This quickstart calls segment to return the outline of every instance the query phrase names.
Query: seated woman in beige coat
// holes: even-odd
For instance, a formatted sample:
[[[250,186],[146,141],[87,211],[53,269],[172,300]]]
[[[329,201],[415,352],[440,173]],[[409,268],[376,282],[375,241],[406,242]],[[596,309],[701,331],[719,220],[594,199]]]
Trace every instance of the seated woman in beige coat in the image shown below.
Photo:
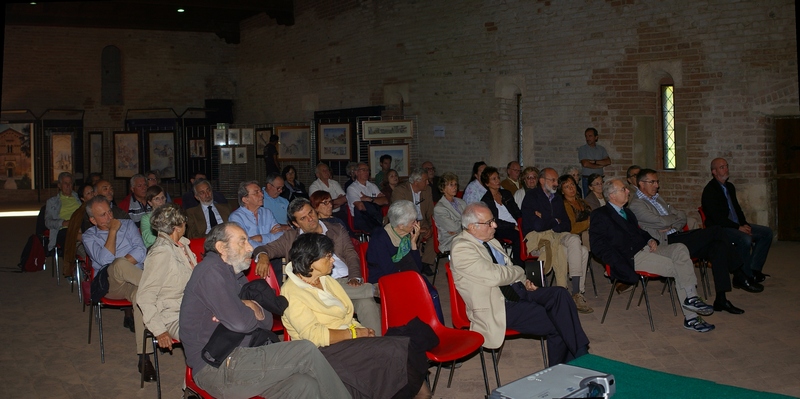
[[[452,240],[462,230],[461,225],[461,215],[467,204],[463,199],[456,197],[459,187],[458,176],[450,172],[446,172],[441,176],[439,184],[439,189],[442,194],[442,199],[438,202],[434,208],[434,220],[438,228],[439,249],[441,252],[450,251]]]
[[[157,339],[159,347],[172,349],[172,339],[179,340],[179,317],[181,304],[185,287],[197,262],[195,254],[189,249],[189,240],[184,237],[187,219],[183,210],[177,204],[169,203],[156,209],[150,218],[151,226],[159,235],[149,250],[144,263],[144,267],[137,294],[136,303],[141,309],[144,323]]]
[[[281,294],[290,302],[282,317],[283,323],[292,340],[306,339],[318,346],[354,398],[363,397],[383,398],[416,397],[430,397],[431,393],[424,380],[427,372],[427,362],[424,351],[415,350],[409,338],[401,336],[375,337],[374,330],[364,327],[353,318],[353,305],[339,283],[328,275],[332,272],[334,243],[326,235],[307,233],[299,236],[294,243],[290,252],[291,263],[287,264],[284,271],[288,278],[282,287]]]

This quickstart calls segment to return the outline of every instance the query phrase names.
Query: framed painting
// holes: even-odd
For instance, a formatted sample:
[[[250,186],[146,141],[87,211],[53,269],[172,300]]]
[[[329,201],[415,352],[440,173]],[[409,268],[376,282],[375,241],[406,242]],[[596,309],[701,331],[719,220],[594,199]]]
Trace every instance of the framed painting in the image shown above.
[[[25,189],[35,189],[35,164],[33,156],[36,152],[34,150],[35,140],[32,140],[34,131],[34,123],[12,123],[4,122],[0,124],[0,140],[3,144],[3,172],[0,176],[0,187],[6,190]]]
[[[319,160],[351,160],[351,153],[350,124],[320,124],[318,133],[319,153]]]
[[[73,151],[72,144],[73,142],[71,133],[55,133],[51,135],[51,155],[52,181],[56,181],[60,173],[64,172],[73,173]]]
[[[247,147],[235,147],[234,155],[235,159],[234,163],[237,164],[247,164]]]
[[[269,142],[269,139],[272,134],[273,130],[272,128],[259,128],[255,130],[255,137],[256,155],[258,157],[263,157],[264,149]]]
[[[213,131],[214,145],[219,146],[223,146],[227,144],[227,134],[225,129],[214,129]]]
[[[191,158],[206,158],[206,139],[193,139],[189,141],[189,150]]]
[[[141,172],[140,161],[139,133],[135,132],[114,132],[114,172],[115,178],[129,178],[136,174]]]
[[[102,173],[103,165],[102,166],[103,156],[103,143],[102,132],[89,132],[89,173]]]
[[[239,145],[240,143],[240,129],[229,129],[228,132],[228,137],[227,144],[230,145]]]
[[[369,145],[369,160],[371,171],[371,176],[375,176],[381,169],[379,161],[382,155],[387,154],[392,157],[392,164],[391,169],[395,169],[400,177],[407,177],[409,174],[409,144],[404,144],[400,145]]]
[[[250,128],[243,128],[240,130],[241,134],[241,144],[244,145],[253,145],[254,141],[254,129]]]
[[[233,148],[231,147],[221,147],[220,150],[220,164],[233,164]]]
[[[174,132],[150,132],[148,136],[148,146],[149,170],[157,171],[162,179],[171,178],[176,178],[175,157],[175,136]]]
[[[310,126],[283,126],[281,127],[276,127],[276,133],[279,137],[278,156],[279,161],[295,160],[300,161],[306,161],[311,159],[310,140]]]
[[[412,138],[413,134],[413,122],[410,120],[391,120],[387,121],[383,120],[369,121],[362,121],[362,135],[364,140],[402,139],[408,138]]]

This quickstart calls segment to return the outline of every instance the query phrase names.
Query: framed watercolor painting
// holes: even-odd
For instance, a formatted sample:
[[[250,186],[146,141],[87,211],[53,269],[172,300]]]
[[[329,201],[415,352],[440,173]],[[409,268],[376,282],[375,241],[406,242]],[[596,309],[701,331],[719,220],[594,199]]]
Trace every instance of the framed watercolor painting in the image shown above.
[[[319,160],[351,160],[351,143],[350,124],[320,124],[318,132],[319,156]]]
[[[400,145],[369,145],[369,159],[371,171],[371,176],[375,176],[381,169],[379,160],[382,155],[387,154],[392,157],[392,164],[391,169],[395,169],[400,177],[407,177],[409,173],[409,144],[404,144]]]
[[[140,159],[139,132],[114,132],[114,174],[115,178],[129,178],[136,174],[141,172]]]
[[[223,146],[227,144],[227,133],[225,129],[214,129],[213,132],[213,137],[214,141],[213,142],[215,146]]]
[[[235,164],[247,164],[247,147],[235,147],[234,154],[235,160]]]
[[[228,137],[227,144],[230,145],[239,145],[240,143],[240,129],[229,129],[228,132]]]
[[[157,171],[162,179],[172,178],[176,178],[175,161],[175,136],[174,132],[162,132],[150,132],[148,136],[148,148],[149,170]]]
[[[220,164],[233,164],[233,147],[221,147],[220,150]]]
[[[254,129],[250,128],[243,128],[240,130],[241,134],[241,144],[244,145],[253,145],[254,141]]]
[[[51,136],[51,154],[52,176],[52,181],[56,181],[59,174],[63,172],[73,173],[73,162],[72,133],[53,133]]]
[[[413,121],[409,120],[384,120],[368,121],[362,121],[362,135],[364,140],[404,139],[413,137]]]
[[[191,158],[206,158],[206,143],[205,139],[193,139],[189,141],[189,150]]]
[[[279,161],[293,160],[302,161],[311,160],[310,135],[310,126],[282,126],[274,128],[279,138],[278,155]]]
[[[89,173],[102,173],[103,167],[102,163],[103,159],[103,143],[102,132],[89,132]]]

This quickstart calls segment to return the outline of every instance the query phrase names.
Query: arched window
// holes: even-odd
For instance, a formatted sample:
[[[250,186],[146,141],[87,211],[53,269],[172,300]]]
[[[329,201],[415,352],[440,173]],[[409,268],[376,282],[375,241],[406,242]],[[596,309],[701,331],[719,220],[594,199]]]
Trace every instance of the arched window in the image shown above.
[[[122,70],[120,49],[115,46],[109,45],[102,50],[101,65],[101,105],[122,105],[123,101]]]
[[[676,142],[675,119],[674,84],[670,83],[661,85],[662,134],[663,146],[663,161],[664,169],[676,169],[677,165],[677,147]]]

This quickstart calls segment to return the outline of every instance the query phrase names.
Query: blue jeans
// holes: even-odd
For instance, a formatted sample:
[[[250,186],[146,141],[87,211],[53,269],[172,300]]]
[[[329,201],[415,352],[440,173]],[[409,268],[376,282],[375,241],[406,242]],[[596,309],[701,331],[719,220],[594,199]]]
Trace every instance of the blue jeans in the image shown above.
[[[769,227],[754,224],[750,224],[752,234],[749,235],[737,229],[729,228],[724,229],[729,238],[737,248],[744,262],[742,269],[745,274],[749,277],[753,277],[753,271],[762,271],[765,262],[773,239],[773,232]]]

